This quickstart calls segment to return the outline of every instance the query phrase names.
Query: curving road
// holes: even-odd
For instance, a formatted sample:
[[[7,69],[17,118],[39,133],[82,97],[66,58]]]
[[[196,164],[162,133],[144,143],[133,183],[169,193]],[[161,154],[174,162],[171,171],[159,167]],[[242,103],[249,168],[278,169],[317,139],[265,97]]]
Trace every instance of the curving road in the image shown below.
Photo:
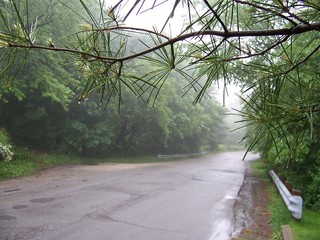
[[[233,230],[233,205],[243,181],[245,169],[245,164],[240,160],[245,152],[234,152],[211,155],[205,157],[181,161],[146,164],[106,164],[94,166],[70,166],[58,167],[43,171],[33,176],[14,179],[0,182],[0,239],[21,239],[80,240],[84,239],[131,240],[230,240]],[[248,159],[257,158],[257,155],[249,154]]]

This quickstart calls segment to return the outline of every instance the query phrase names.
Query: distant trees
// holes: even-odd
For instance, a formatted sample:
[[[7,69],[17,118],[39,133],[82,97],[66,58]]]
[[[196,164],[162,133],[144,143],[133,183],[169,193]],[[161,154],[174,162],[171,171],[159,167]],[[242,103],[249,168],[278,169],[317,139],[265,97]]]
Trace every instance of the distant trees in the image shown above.
[[[218,144],[223,142],[223,138],[226,134],[226,129],[223,128],[223,117],[224,109],[213,100],[208,100],[196,106],[192,106],[191,96],[180,99],[183,93],[177,85],[178,79],[171,79],[174,80],[163,87],[169,91],[160,96],[154,108],[147,108],[143,101],[128,92],[123,92],[123,99],[124,103],[119,110],[118,102],[112,99],[106,109],[99,109],[98,101],[88,101],[78,104],[76,99],[69,104],[67,110],[60,104],[41,96],[41,89],[37,89],[38,95],[26,91],[24,100],[17,100],[14,95],[6,96],[7,101],[0,104],[2,111],[0,125],[6,127],[15,143],[43,151],[57,151],[90,156],[101,156],[111,154],[146,154],[169,153],[191,153],[206,150],[214,150]]]

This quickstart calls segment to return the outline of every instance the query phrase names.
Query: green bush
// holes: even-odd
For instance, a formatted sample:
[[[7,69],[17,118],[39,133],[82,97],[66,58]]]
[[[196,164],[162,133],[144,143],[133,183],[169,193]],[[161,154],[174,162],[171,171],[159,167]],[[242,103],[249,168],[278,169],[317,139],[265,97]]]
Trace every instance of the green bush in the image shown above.
[[[1,143],[0,144],[0,161],[8,162],[8,161],[12,160],[13,152],[10,150],[11,146],[9,145],[5,145]]]
[[[24,160],[13,160],[9,162],[0,162],[0,179],[6,179],[15,177],[24,176],[28,175],[34,172],[39,169],[38,164],[35,162],[28,161]]]
[[[10,144],[10,141],[7,133],[6,130],[0,128],[0,143],[4,144],[2,145],[6,145]]]
[[[32,151],[25,147],[14,146],[13,151],[14,149],[14,153],[13,160],[17,160],[32,161],[36,161],[36,156],[38,155],[37,153]]]
[[[284,177],[292,184],[294,188],[301,190],[305,206],[313,210],[320,211],[320,190],[319,186],[320,182],[320,157],[319,152],[320,142],[311,138],[308,134],[303,141],[301,141],[299,145],[289,148],[285,142],[280,140],[276,140],[276,147],[271,147],[267,153],[266,164],[268,169],[272,168],[277,170],[279,175]],[[293,145],[295,140],[292,135],[286,140]]]
[[[9,144],[9,139],[8,135],[5,130],[1,129],[0,130],[0,161],[2,161],[6,162],[12,160],[13,153],[10,149],[13,147]]]
[[[218,144],[217,149],[218,152],[226,152],[227,151],[227,147],[226,146],[222,144]]]

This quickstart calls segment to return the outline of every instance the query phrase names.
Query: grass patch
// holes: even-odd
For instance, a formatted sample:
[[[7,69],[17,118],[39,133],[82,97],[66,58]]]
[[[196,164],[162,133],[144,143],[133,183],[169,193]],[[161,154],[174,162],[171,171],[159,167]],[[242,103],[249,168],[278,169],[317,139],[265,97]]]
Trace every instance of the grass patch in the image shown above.
[[[80,164],[84,162],[84,159],[82,159],[78,157],[68,155],[56,154],[43,154],[38,157],[37,160],[41,166],[47,167],[61,165],[76,164]]]
[[[0,180],[29,175],[35,172],[45,168],[61,165],[78,164],[89,164],[116,163],[148,163],[168,161],[177,161],[177,159],[173,160],[167,160],[159,159],[155,156],[116,156],[104,158],[83,158],[72,156],[60,154],[41,154],[32,152],[25,148],[15,148],[14,151],[14,157],[12,161],[6,162],[0,162]]]
[[[271,204],[269,205],[269,209],[271,213],[270,221],[272,225],[272,233],[273,239],[281,239],[280,237],[281,225],[284,225],[289,224],[292,218],[291,213],[287,208],[284,202],[279,194],[275,188],[275,187],[270,184],[270,185],[267,190],[268,191],[271,198]]]
[[[56,154],[38,154],[34,152],[31,152],[25,149],[16,149],[15,154],[13,160],[6,162],[0,162],[0,179],[5,179],[23,176],[29,175],[41,169],[53,166],[71,164],[78,164],[83,162],[83,160],[79,158],[71,156],[62,155]]]
[[[319,239],[320,231],[320,212],[312,211],[308,209],[303,209],[303,216],[301,220],[297,220],[293,219],[290,212],[282,199],[281,195],[277,192],[276,188],[272,184],[270,179],[262,160],[258,160],[251,163],[254,171],[263,181],[267,181],[269,182],[267,190],[271,198],[271,204],[269,205],[269,209],[271,213],[270,221],[272,225],[272,229],[273,235],[272,239],[274,240],[281,239],[280,228],[281,230],[281,225],[289,224],[292,228],[295,240],[315,240]]]
[[[158,162],[162,162],[163,160],[156,158],[158,157],[152,156],[111,156],[113,157],[97,158],[87,158],[83,159],[83,163],[86,164],[90,164],[109,163],[147,163]]]
[[[246,147],[240,144],[235,144],[237,145],[227,145],[226,147],[228,152],[229,151],[245,151],[246,149]]]
[[[315,212],[308,209],[303,209],[303,216],[301,220],[297,221],[292,219],[290,222],[290,226],[292,227],[295,238],[295,240],[306,240],[304,239],[313,240],[318,240],[320,235],[320,214],[319,212]]]
[[[252,168],[257,176],[262,180],[265,181],[269,180],[269,177],[263,162],[260,160],[254,160],[256,161],[252,161],[251,164]]]
[[[22,176],[28,175],[38,170],[39,168],[38,164],[35,162],[28,161],[22,160],[13,160],[9,162],[1,162],[0,165],[0,179],[4,179]]]

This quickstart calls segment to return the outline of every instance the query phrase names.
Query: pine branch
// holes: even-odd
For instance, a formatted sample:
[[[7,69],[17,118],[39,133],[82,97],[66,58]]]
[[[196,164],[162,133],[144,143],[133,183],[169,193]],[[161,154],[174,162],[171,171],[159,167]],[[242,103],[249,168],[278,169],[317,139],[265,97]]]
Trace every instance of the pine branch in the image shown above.
[[[315,23],[307,25],[304,24],[296,26],[292,28],[272,29],[263,30],[235,31],[227,31],[206,30],[199,32],[194,32],[188,33],[172,38],[166,37],[165,35],[152,31],[145,29],[122,27],[116,27],[104,29],[98,31],[117,31],[115,30],[124,31],[130,30],[135,31],[140,31],[162,37],[166,39],[166,41],[140,52],[126,56],[121,57],[117,58],[100,56],[98,55],[74,49],[53,47],[48,46],[25,44],[18,44],[10,42],[8,44],[8,48],[38,49],[61,52],[66,52],[85,56],[90,58],[92,62],[94,60],[99,60],[108,63],[122,62],[137,58],[165,47],[180,42],[193,38],[198,38],[204,36],[212,36],[221,37],[225,39],[234,38],[258,37],[265,36],[265,37],[272,36],[290,36],[304,33],[312,31],[315,31],[320,28],[320,23]]]

